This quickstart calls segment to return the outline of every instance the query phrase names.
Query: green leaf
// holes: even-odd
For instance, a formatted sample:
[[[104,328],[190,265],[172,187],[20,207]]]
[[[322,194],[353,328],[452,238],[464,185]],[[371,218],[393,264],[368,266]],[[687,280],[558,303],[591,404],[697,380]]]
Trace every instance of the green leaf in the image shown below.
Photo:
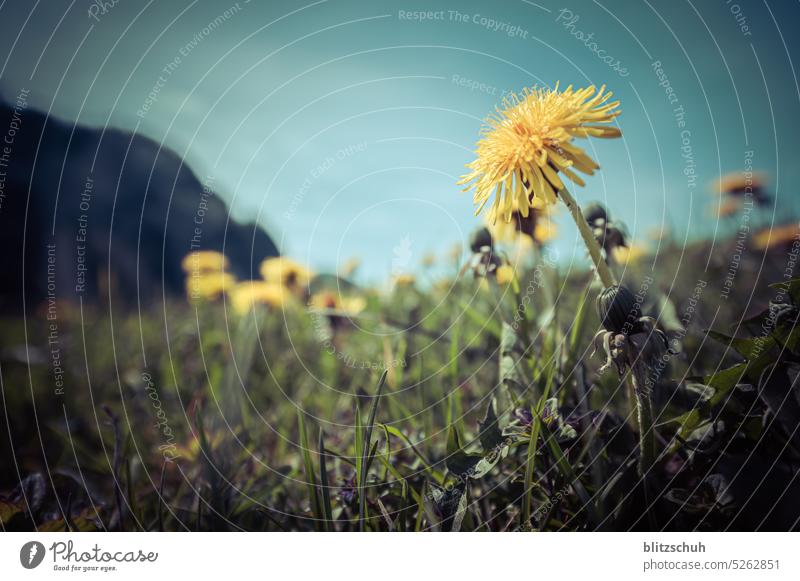
[[[429,461],[425,456],[407,436],[398,429],[393,426],[383,424],[379,424],[386,432],[400,439],[408,445],[423,465],[426,470],[430,472],[433,472]]]
[[[501,429],[499,427],[499,422],[495,411],[496,401],[492,398],[487,407],[485,417],[479,424],[480,432],[479,437],[482,448],[484,452],[489,452],[500,446],[503,442],[503,437]]]
[[[792,300],[793,304],[800,306],[800,278],[796,278],[791,280],[783,282],[770,284],[770,287],[777,290],[784,290],[788,293]]]
[[[455,424],[450,424],[448,432],[447,445],[447,457],[445,463],[449,471],[453,474],[463,479],[472,475],[475,467],[481,459],[481,455],[468,454],[462,450],[461,439]]]
[[[442,487],[426,481],[423,497],[424,510],[433,529],[448,532],[456,532],[460,530],[463,519],[466,514],[467,502],[467,485],[465,480],[449,487]]]
[[[771,336],[764,337],[748,338],[734,338],[712,330],[707,331],[708,336],[720,342],[729,346],[746,359],[750,360],[756,358],[769,351],[778,344],[774,340]]]
[[[535,471],[535,459],[538,446],[539,435],[541,428],[541,420],[539,414],[532,410],[533,416],[531,426],[531,432],[526,455],[523,497],[522,522],[522,526],[526,527],[530,526],[532,506],[533,482]]]

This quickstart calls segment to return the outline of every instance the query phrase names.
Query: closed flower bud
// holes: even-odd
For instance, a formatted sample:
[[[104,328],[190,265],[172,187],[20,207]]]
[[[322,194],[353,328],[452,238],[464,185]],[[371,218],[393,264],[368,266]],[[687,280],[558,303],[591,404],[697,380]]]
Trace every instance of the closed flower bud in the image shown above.
[[[609,331],[626,334],[633,326],[635,322],[640,316],[640,307],[631,291],[622,285],[614,285],[603,290],[598,297],[596,303],[598,315],[604,328]]]
[[[470,241],[470,248],[474,253],[481,252],[482,247],[487,247],[491,250],[493,247],[492,235],[488,229],[484,227],[473,232]]]

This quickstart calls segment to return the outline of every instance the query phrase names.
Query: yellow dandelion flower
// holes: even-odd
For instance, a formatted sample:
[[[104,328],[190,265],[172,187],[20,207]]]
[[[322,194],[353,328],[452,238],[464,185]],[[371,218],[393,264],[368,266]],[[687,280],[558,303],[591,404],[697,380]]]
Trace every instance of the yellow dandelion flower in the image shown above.
[[[721,200],[719,204],[715,207],[712,207],[712,213],[720,218],[724,218],[732,216],[738,213],[742,206],[742,202],[741,198],[728,197]]]
[[[329,291],[325,291],[314,294],[309,300],[309,305],[313,310],[322,311],[336,311],[336,314],[341,314],[351,316],[356,315],[363,311],[366,306],[367,302],[365,298],[360,296],[346,297],[339,295]]]
[[[186,294],[188,299],[193,302],[197,301],[215,299],[219,297],[225,292],[231,290],[236,284],[236,279],[233,275],[223,272],[206,272],[204,273],[192,274],[186,277]]]
[[[283,257],[269,258],[263,261],[260,266],[260,273],[265,281],[285,286],[285,287],[294,291],[304,290],[308,285],[313,275],[311,271],[306,267],[290,259]]]
[[[532,202],[527,216],[523,216],[516,200],[513,201],[511,219],[507,221],[503,220],[495,222],[487,214],[486,222],[493,239],[501,243],[510,244],[520,244],[525,247],[530,247],[529,241],[533,241],[540,245],[547,243],[557,236],[557,228],[551,217],[552,207],[547,207],[536,197]]]
[[[496,279],[499,285],[507,285],[511,283],[515,280],[515,273],[514,268],[510,265],[502,265],[496,269]]]
[[[605,85],[598,90],[593,85],[576,91],[571,86],[560,92],[557,84],[554,90],[535,88],[527,89],[520,95],[513,94],[502,102],[503,108],[497,107],[496,113],[487,118],[476,151],[476,159],[467,166],[471,171],[459,181],[459,185],[468,184],[464,191],[473,189],[477,215],[494,194],[490,215],[493,223],[499,215],[510,221],[515,199],[523,216],[527,217],[533,199],[538,198],[548,204],[555,203],[557,193],[565,188],[559,173],[581,186],[585,184],[573,169],[591,176],[600,166],[582,150],[571,142],[577,137],[591,137],[612,138],[621,136],[619,128],[607,125],[618,115],[619,101],[608,102],[613,93],[605,92]]]
[[[196,251],[188,254],[183,258],[181,265],[184,272],[191,274],[210,272],[221,272],[226,271],[229,267],[229,262],[226,256],[219,252],[215,251]]]
[[[797,224],[786,224],[788,225],[777,226],[773,228],[768,228],[760,231],[754,235],[753,244],[755,248],[761,250],[794,245],[795,241],[800,240],[800,226]]]
[[[766,176],[760,173],[746,172],[748,173],[738,172],[723,175],[714,185],[717,193],[722,194],[738,195],[750,191],[756,190],[764,187],[766,182]]]
[[[431,252],[427,252],[422,258],[421,262],[424,267],[428,268],[433,267],[436,263],[437,258],[435,254]]]
[[[261,281],[244,281],[235,285],[229,292],[232,307],[235,312],[243,315],[249,313],[255,305],[265,305],[272,308],[282,308],[289,301],[288,290],[279,284]]]
[[[612,250],[613,259],[619,264],[625,265],[632,264],[637,262],[647,255],[647,250],[642,246],[637,244],[633,244],[629,246],[615,246]]]
[[[400,274],[393,276],[392,281],[393,286],[398,287],[411,287],[416,283],[416,279],[413,275],[409,274]]]

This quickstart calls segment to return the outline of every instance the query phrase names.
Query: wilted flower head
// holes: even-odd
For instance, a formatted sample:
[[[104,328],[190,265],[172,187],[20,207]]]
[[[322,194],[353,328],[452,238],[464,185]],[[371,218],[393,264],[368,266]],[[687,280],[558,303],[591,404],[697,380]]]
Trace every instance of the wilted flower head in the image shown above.
[[[490,219],[495,222],[498,215],[509,221],[515,199],[523,216],[527,216],[535,197],[548,204],[556,203],[556,193],[565,188],[560,173],[579,185],[584,185],[583,181],[572,169],[591,175],[599,167],[582,149],[572,144],[574,137],[618,137],[622,134],[618,128],[607,125],[619,114],[617,101],[609,102],[612,93],[606,92],[604,86],[597,90],[593,85],[576,91],[571,85],[561,92],[557,84],[554,90],[538,88],[526,89],[521,95],[511,94],[486,120],[476,151],[476,159],[467,166],[471,171],[460,179],[459,184],[468,184],[465,190],[473,189],[477,215],[494,194],[494,199],[490,212]]]
[[[488,228],[483,227],[475,230],[470,237],[470,249],[474,252],[481,252],[484,247],[488,247],[490,250],[493,249],[493,237]]]
[[[583,209],[583,215],[589,225],[594,227],[604,225],[609,219],[608,214],[605,207],[598,202],[593,202],[586,205]]]
[[[491,233],[487,228],[483,227],[474,231],[470,238],[470,247],[472,251],[472,255],[470,259],[461,270],[461,275],[468,270],[472,271],[475,277],[484,277],[493,273],[498,267],[502,265],[502,261],[494,254],[494,241]]]
[[[606,357],[605,364],[601,367],[601,372],[609,368],[612,364],[616,366],[618,372],[621,376],[627,369],[638,364],[641,368],[651,366],[667,346],[667,336],[656,327],[656,321],[652,317],[642,316],[640,304],[630,290],[620,284],[603,289],[596,301],[598,315],[604,329],[597,333],[594,340],[596,346],[601,340]],[[641,389],[647,389],[643,384]]]
[[[269,258],[263,261],[260,266],[260,272],[262,277],[266,282],[281,285],[296,293],[306,291],[312,277],[312,272],[306,267],[290,259],[283,257]]]
[[[247,314],[257,305],[264,305],[273,308],[282,308],[289,298],[289,294],[286,288],[279,284],[261,281],[244,281],[235,285],[229,293],[232,307],[235,312],[241,315]]]
[[[607,260],[613,259],[615,249],[627,246],[625,230],[623,226],[612,221],[609,214],[603,205],[597,202],[589,203],[583,210],[583,213],[587,223],[590,227],[595,238],[605,253]]]
[[[629,333],[634,323],[641,315],[640,305],[633,294],[627,287],[620,285],[615,285],[602,290],[596,300],[597,311],[602,325],[606,330],[618,333]]]

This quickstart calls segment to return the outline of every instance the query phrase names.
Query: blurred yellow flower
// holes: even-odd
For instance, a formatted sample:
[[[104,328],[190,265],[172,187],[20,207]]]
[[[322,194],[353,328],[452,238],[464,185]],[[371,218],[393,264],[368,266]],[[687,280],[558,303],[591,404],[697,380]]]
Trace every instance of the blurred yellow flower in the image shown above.
[[[729,217],[738,213],[742,206],[742,202],[740,198],[726,197],[721,200],[717,206],[712,207],[712,211],[717,217],[722,218]]]
[[[510,221],[502,221],[493,222],[487,214],[486,222],[493,239],[498,242],[508,244],[516,244],[521,242],[523,246],[532,241],[542,245],[555,238],[557,234],[557,228],[551,217],[552,207],[544,207],[544,203],[535,198],[532,203],[527,216],[523,216],[518,207],[516,199],[512,204],[513,208]]]
[[[272,308],[282,308],[290,298],[287,290],[283,286],[279,284],[261,281],[244,281],[235,285],[229,292],[230,299],[233,310],[239,314],[246,314],[250,312],[255,305],[265,305]]]
[[[559,172],[580,186],[585,184],[572,168],[590,176],[599,166],[582,149],[572,144],[573,138],[590,136],[606,138],[620,137],[621,133],[617,127],[608,126],[618,114],[618,101],[608,102],[612,94],[601,87],[598,91],[593,85],[576,91],[570,86],[560,92],[557,84],[554,90],[534,88],[525,90],[521,95],[513,94],[486,119],[476,151],[476,159],[467,166],[471,171],[459,181],[460,185],[468,184],[464,191],[473,189],[477,215],[494,194],[494,199],[489,216],[494,223],[499,215],[509,222],[515,199],[523,217],[527,217],[533,199],[539,198],[548,205],[556,202],[556,193],[564,188]]]
[[[183,259],[181,265],[184,272],[191,274],[214,272],[223,272],[229,268],[229,262],[226,256],[219,252],[215,251],[197,251],[187,254]]]
[[[507,264],[501,266],[496,269],[496,279],[499,285],[504,285],[511,284],[515,279],[515,272],[513,267]]]
[[[392,277],[392,282],[393,286],[398,287],[411,287],[416,283],[416,279],[412,274],[399,274]]]
[[[760,231],[754,235],[753,240],[754,247],[761,250],[794,245],[795,241],[800,241],[800,226],[797,224],[788,224],[772,228],[768,228]]]
[[[633,244],[629,246],[615,246],[612,250],[613,259],[618,263],[624,265],[633,264],[637,262],[642,258],[647,255],[647,250],[642,246],[637,244]]]
[[[236,285],[236,279],[233,275],[223,272],[202,272],[197,274],[190,274],[186,279],[186,290],[187,298],[192,302],[196,301],[214,299],[220,297],[224,292],[229,291]]]
[[[421,262],[424,267],[433,267],[436,263],[436,255],[431,252],[427,252],[422,258]]]
[[[738,195],[764,187],[766,182],[766,176],[760,173],[746,172],[735,172],[722,176],[715,184],[715,190],[720,194]]]
[[[365,298],[360,296],[345,297],[329,291],[325,291],[313,294],[309,301],[309,305],[312,309],[320,311],[337,311],[332,314],[339,314],[353,316],[363,311],[366,306],[367,302]]]
[[[313,275],[311,271],[306,267],[290,259],[283,257],[269,258],[263,261],[260,266],[260,273],[264,280],[271,283],[282,285],[291,290],[296,292],[305,290],[308,286]]]

